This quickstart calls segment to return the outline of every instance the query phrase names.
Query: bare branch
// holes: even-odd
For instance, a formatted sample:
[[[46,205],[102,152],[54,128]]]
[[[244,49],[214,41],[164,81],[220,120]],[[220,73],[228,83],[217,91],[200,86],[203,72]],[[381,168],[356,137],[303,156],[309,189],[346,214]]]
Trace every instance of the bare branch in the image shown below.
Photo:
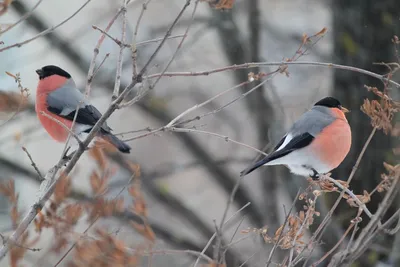
[[[162,72],[161,74],[156,80],[149,88],[150,90],[154,88],[159,81],[163,76],[163,74],[167,71],[169,67],[172,63],[177,55],[183,44],[183,43],[188,35],[190,29],[192,25],[196,11],[198,6],[199,0],[196,0],[194,7],[192,12],[191,19],[185,31],[184,36],[181,40],[176,49],[173,55]]]
[[[53,31],[61,26],[67,22],[80,12],[91,0],[87,0],[83,5],[70,16],[55,26],[52,27],[40,33],[33,37],[21,42],[1,48],[0,47],[0,52],[16,47],[20,47],[37,39]]]
[[[378,79],[382,81],[385,81],[390,83],[400,89],[400,84],[396,82],[385,77],[385,75],[381,75],[373,72],[358,68],[350,66],[343,65],[331,63],[320,62],[304,61],[295,61],[287,62],[283,61],[281,62],[259,62],[247,63],[229,66],[210,70],[206,71],[192,72],[168,72],[149,75],[143,78],[148,79],[155,78],[161,76],[169,77],[184,76],[207,76],[211,74],[222,72],[230,70],[244,69],[262,66],[283,66],[287,65],[308,66],[326,67],[330,68],[346,70],[355,72],[370,76]]]
[[[148,4],[152,1],[150,0],[148,0],[144,3],[143,3],[141,11],[136,24],[132,40],[131,50],[132,54],[132,64],[133,66],[132,79],[135,79],[137,75],[137,44],[136,39],[137,41],[137,36],[140,24],[144,13],[147,8]]]
[[[30,154],[27,149],[23,146],[22,145],[22,150],[26,153],[31,162],[32,167],[34,168],[39,177],[39,181],[41,182],[45,179],[44,178],[41,173],[36,164],[33,160]]]
[[[195,267],[199,264],[200,260],[200,259],[204,254],[205,252],[211,244],[213,240],[214,240],[217,235],[217,233],[215,232],[199,255],[193,267]],[[237,211],[229,218],[224,222],[223,226],[224,226],[232,219],[243,210],[248,207],[251,203],[249,202]],[[239,180],[240,182],[240,177]]]
[[[240,142],[236,141],[232,139],[227,136],[224,136],[216,133],[210,132],[194,129],[183,128],[171,127],[166,128],[166,130],[169,130],[174,132],[197,133],[204,134],[217,137],[226,141],[227,142],[231,142],[238,145],[251,149],[257,152],[266,156],[269,155],[264,152],[256,148]]]
[[[43,0],[39,0],[33,7],[31,10],[22,16],[20,18],[18,21],[10,25],[4,29],[5,30],[0,31],[0,36],[4,33],[10,30],[16,26],[20,23],[24,21],[29,17],[30,17],[36,8],[40,5]]]
[[[118,97],[120,88],[123,59],[123,54],[125,46],[121,45],[120,48],[118,60],[116,69],[116,73],[114,89],[111,99],[112,101],[116,99]],[[122,44],[126,43],[125,42],[126,37],[126,33],[127,17],[126,19],[127,8],[126,8],[128,0],[122,0],[121,12],[122,18],[122,33],[121,40]]]

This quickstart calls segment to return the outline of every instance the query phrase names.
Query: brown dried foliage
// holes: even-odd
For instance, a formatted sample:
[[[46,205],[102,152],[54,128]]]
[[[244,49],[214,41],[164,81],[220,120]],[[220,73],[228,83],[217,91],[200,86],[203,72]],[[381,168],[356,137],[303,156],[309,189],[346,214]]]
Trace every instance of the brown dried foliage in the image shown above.
[[[30,241],[28,240],[29,236],[29,232],[24,232],[21,236],[19,240],[19,244],[10,244],[10,265],[13,267],[21,266],[17,263],[22,260],[27,250],[34,251],[40,251],[40,249],[34,248],[29,248],[35,245],[39,240],[39,236]]]
[[[117,239],[99,228],[95,230],[96,234],[96,239],[84,240],[80,241],[76,247],[73,260],[69,265],[74,267],[85,266],[101,267],[112,266],[138,266],[140,262],[140,259],[137,253],[132,253],[121,240]]]
[[[10,92],[0,91],[0,111],[3,112],[14,112],[20,110],[22,109],[20,108],[26,107],[28,102],[26,97],[25,96],[21,96],[21,94],[13,92]]]
[[[89,156],[91,156],[97,164],[97,165],[103,173],[104,172],[108,165],[108,164],[104,151],[99,146],[95,145],[92,149],[89,150]]]
[[[0,91],[0,111],[3,112],[17,112],[22,110],[27,107],[28,103],[29,92],[28,88],[24,87],[22,84],[20,74],[18,73],[14,75],[14,74],[7,72],[6,73],[6,74],[14,79],[18,86],[18,88],[20,92],[18,93],[12,92],[8,92]]]
[[[275,244],[280,248],[285,250],[293,248],[298,252],[302,250],[305,245],[305,241],[302,239],[309,228],[314,222],[314,216],[320,216],[320,213],[315,210],[315,204],[317,199],[320,194],[317,189],[313,191],[314,198],[304,198],[306,203],[303,207],[303,210],[297,213],[293,214],[289,214],[287,219],[287,223],[280,226],[275,232],[273,236],[268,234],[268,228],[266,227],[259,229],[250,229],[242,231],[242,233],[256,232],[256,233],[260,234],[266,243],[271,243]]]
[[[332,192],[337,192],[339,189],[334,183],[326,179],[312,180],[314,179],[308,178],[308,181],[310,185],[315,185],[320,187],[322,191],[323,192],[327,193]],[[335,179],[336,182],[341,184],[343,187],[348,188],[348,183],[344,181]],[[330,174],[326,174],[326,176],[330,177]]]
[[[200,0],[201,2],[205,2],[209,3],[210,6],[215,9],[232,9],[234,4],[235,0]]]
[[[18,211],[18,195],[15,191],[15,184],[14,180],[8,180],[10,181],[0,184],[0,194],[4,195],[7,198],[11,205],[10,215],[13,227],[15,229],[18,225],[20,217],[20,213]]]
[[[52,202],[57,205],[61,204],[69,195],[71,191],[71,181],[69,176],[62,174],[62,176],[58,181],[55,188]]]
[[[227,267],[227,265],[225,264],[213,262],[214,263],[205,264],[204,266],[204,264],[200,266],[209,267]]]
[[[36,238],[30,241],[28,239],[30,233],[26,232],[19,238],[18,243],[13,244],[9,242],[10,250],[10,264],[14,267],[18,266],[18,262],[23,259],[25,254],[26,250],[37,251],[40,249],[34,249],[28,248],[37,243],[39,237]],[[11,222],[12,220],[13,229],[17,228],[20,218],[20,214],[18,210],[18,195],[15,191],[15,184],[14,180],[8,180],[10,181],[0,184],[0,194],[4,195],[7,198],[11,205],[10,214]],[[1,235],[2,240],[3,244],[7,241],[5,237]]]
[[[91,221],[97,219],[97,217],[107,217],[111,216],[116,213],[120,213],[124,211],[124,199],[122,198],[118,198],[110,200],[109,200],[102,198],[96,198],[94,202],[85,204],[85,207],[88,213],[89,217],[88,219]]]
[[[144,222],[144,224],[139,224],[135,222],[132,221],[131,224],[134,229],[145,238],[153,243],[155,242],[156,236],[154,232],[150,226],[147,222]]]
[[[395,115],[400,109],[400,102],[395,101],[386,94],[378,90],[378,88],[374,87],[365,86],[367,90],[372,92],[380,98],[380,101],[376,100],[371,100],[365,99],[363,104],[361,110],[370,117],[372,126],[383,130],[386,135],[391,132],[393,128],[391,122]]]
[[[370,202],[371,198],[370,199],[370,195],[365,189],[363,192],[363,195],[355,195],[360,201],[361,203],[365,204],[369,202]],[[355,199],[346,194],[342,197],[348,200],[346,202],[352,207],[359,207]]]
[[[376,192],[377,191],[380,193],[388,190],[391,186],[395,178],[400,171],[400,164],[398,164],[394,166],[384,162],[384,166],[387,171],[387,173],[381,174],[381,178],[382,180],[376,188]]]
[[[0,4],[0,16],[6,13],[8,9],[10,4],[11,4],[13,0],[3,0]]]

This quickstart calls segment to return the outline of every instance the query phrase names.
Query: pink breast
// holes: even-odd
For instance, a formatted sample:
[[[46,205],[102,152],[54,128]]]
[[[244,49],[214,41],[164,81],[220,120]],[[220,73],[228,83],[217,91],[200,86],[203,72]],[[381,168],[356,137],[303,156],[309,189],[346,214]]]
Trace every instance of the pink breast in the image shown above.
[[[69,134],[69,132],[63,126],[49,118],[41,113],[42,112],[56,119],[63,124],[69,128],[72,126],[72,122],[54,114],[50,113],[47,109],[47,105],[46,100],[47,94],[38,94],[36,98],[36,110],[38,118],[42,125],[51,137],[55,140],[59,142],[65,142]]]
[[[341,119],[336,119],[332,124],[323,129],[323,130],[314,140],[311,144],[310,147],[320,160],[329,166],[333,169],[339,166],[344,159],[347,155],[350,150],[351,146],[351,130],[349,124],[345,121]]]

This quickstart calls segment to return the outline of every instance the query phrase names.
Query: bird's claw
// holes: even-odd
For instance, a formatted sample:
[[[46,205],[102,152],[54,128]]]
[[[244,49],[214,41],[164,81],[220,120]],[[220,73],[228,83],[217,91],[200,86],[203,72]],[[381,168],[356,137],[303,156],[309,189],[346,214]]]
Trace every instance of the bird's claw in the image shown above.
[[[67,148],[64,153],[62,157],[63,160],[68,161],[71,159],[71,155],[68,155],[68,153],[71,147],[67,147]]]
[[[313,173],[310,177],[315,181],[315,180],[319,180],[320,176],[319,174],[315,169],[311,168],[311,169]]]

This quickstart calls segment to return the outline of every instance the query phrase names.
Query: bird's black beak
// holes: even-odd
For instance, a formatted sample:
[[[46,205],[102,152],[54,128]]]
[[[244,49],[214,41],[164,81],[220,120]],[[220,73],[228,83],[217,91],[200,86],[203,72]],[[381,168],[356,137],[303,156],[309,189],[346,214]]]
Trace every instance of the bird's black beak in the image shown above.
[[[37,69],[36,72],[39,76],[39,78],[42,78],[43,74],[43,73],[42,69]]]

